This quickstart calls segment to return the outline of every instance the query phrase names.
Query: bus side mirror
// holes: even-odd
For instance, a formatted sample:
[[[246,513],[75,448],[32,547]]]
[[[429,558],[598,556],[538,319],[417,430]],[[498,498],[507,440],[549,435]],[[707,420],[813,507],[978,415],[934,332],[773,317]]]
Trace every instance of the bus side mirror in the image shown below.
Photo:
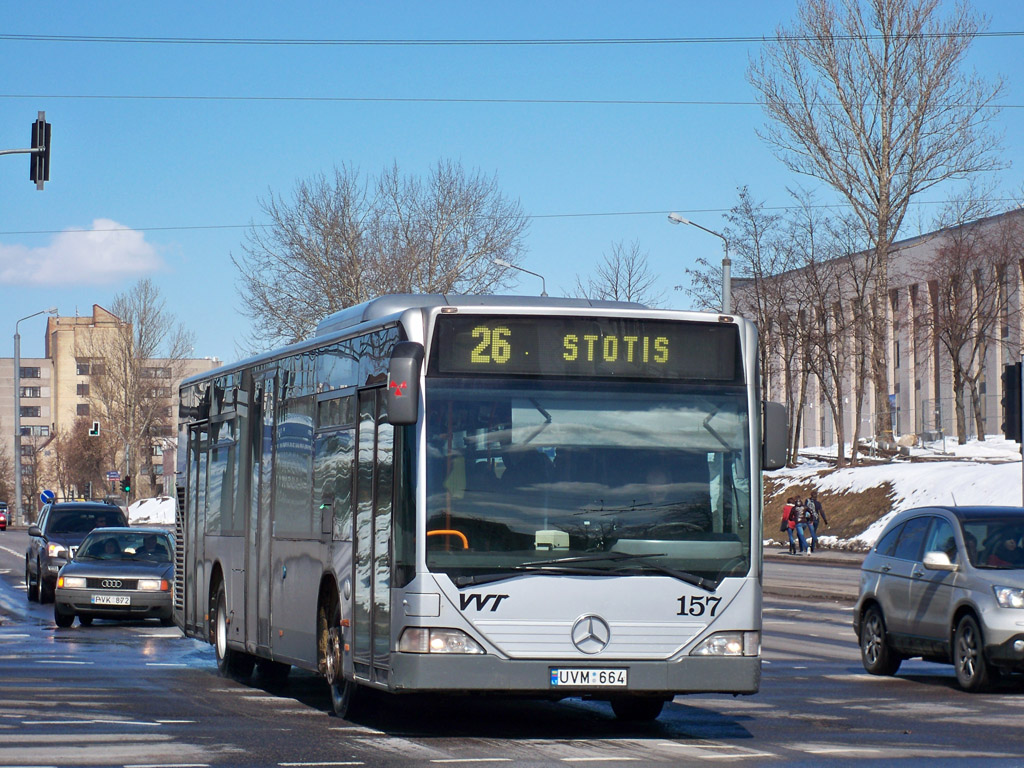
[[[788,453],[788,420],[786,406],[780,403],[770,402],[762,402],[763,417],[762,432],[762,470],[771,470],[785,467]]]
[[[419,382],[424,352],[422,344],[409,341],[403,341],[396,344],[391,355],[388,376],[386,402],[388,422],[393,425],[406,425],[416,423],[418,416],[419,394]]]

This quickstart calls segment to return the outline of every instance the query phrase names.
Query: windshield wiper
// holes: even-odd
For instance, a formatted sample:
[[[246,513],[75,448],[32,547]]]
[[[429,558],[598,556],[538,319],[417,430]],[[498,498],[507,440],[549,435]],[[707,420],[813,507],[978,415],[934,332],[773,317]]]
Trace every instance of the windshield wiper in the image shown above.
[[[676,579],[692,585],[711,593],[716,592],[717,588],[721,582],[715,579],[708,579],[688,572],[651,562],[646,562],[628,570],[635,571],[652,570],[672,577]]]
[[[598,575],[603,576],[616,575],[614,571],[603,568],[580,568],[569,565],[560,565],[541,562],[537,563],[528,563],[512,566],[510,571],[497,573],[461,576],[453,577],[452,581],[458,587],[490,583],[517,577],[527,573],[543,573],[555,575]]]

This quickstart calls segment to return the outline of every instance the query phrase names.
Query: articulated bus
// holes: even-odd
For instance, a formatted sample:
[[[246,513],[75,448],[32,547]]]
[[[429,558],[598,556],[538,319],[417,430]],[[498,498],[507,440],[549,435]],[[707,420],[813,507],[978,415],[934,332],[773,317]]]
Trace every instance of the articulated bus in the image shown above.
[[[186,635],[211,642],[222,674],[284,676],[293,665],[324,676],[337,714],[352,715],[364,690],[605,699],[621,719],[654,719],[677,693],[755,693],[760,681],[762,469],[781,467],[785,457],[785,408],[760,401],[755,327],[735,316],[649,309],[636,304],[533,297],[393,295],[347,309],[324,319],[311,339],[186,379],[180,389],[177,553],[173,616]]]

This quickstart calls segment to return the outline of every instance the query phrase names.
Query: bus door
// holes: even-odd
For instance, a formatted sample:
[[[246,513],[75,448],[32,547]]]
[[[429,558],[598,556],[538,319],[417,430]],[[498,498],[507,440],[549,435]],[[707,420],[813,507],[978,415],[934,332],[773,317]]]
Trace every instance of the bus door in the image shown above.
[[[249,516],[246,533],[246,565],[245,632],[247,648],[254,651],[256,647],[270,649],[270,564],[271,510],[273,467],[273,435],[275,411],[275,376],[271,371],[254,381],[250,421],[252,448],[252,471]]]
[[[385,684],[388,678],[390,650],[390,592],[394,429],[384,418],[384,389],[378,388],[358,392],[358,452],[355,495],[354,536],[354,576],[352,654],[355,677]]]
[[[189,543],[185,550],[184,574],[185,590],[184,600],[185,606],[184,624],[186,628],[200,631],[206,611],[206,600],[197,600],[197,585],[204,587],[198,594],[205,595],[207,585],[202,573],[204,560],[204,538],[209,422],[190,425],[188,435],[188,481],[184,539]]]

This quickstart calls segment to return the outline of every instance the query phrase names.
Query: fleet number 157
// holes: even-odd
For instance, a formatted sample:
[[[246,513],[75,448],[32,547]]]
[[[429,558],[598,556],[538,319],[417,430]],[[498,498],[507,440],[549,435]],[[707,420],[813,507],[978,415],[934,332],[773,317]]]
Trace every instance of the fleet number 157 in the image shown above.
[[[711,617],[715,616],[719,604],[722,598],[713,596],[693,596],[685,595],[677,599],[680,605],[680,609],[677,615],[702,616],[706,613]]]

